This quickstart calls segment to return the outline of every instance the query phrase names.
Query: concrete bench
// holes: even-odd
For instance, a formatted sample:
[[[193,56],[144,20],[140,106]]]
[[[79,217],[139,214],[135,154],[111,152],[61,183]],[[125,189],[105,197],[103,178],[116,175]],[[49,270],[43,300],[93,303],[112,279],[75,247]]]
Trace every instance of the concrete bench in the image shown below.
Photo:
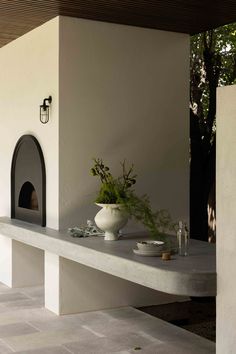
[[[215,246],[207,243],[191,240],[190,257],[183,257],[175,256],[173,260],[168,262],[163,261],[158,257],[141,257],[134,254],[132,250],[141,235],[136,234],[127,236],[117,242],[104,242],[102,237],[74,238],[65,233],[7,218],[0,218],[0,260],[1,264],[0,281],[10,286],[28,286],[45,282],[45,307],[58,314],[78,312],[131,305],[140,306],[155,304],[157,299],[157,291],[170,294],[185,296],[216,296],[216,288]]]

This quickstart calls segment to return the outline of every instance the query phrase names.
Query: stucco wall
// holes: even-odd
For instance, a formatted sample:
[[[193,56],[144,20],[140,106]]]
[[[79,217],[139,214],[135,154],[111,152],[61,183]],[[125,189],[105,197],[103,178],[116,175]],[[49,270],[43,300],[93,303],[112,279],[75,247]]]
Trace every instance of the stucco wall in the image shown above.
[[[236,219],[235,215],[236,205],[236,132],[236,85],[220,88],[218,88],[217,97],[217,156],[216,160],[217,164],[216,194],[217,202],[217,295],[217,354],[227,353],[228,354],[234,354],[236,346],[236,338],[235,334],[236,322],[236,248]]]
[[[0,49],[0,129],[1,133],[0,140],[0,215],[10,216],[10,174],[12,155],[17,141],[22,134],[33,134],[40,142],[44,155],[46,167],[47,183],[47,226],[58,229],[58,112],[58,24],[59,20],[56,18],[42,26],[28,33]],[[46,125],[41,124],[39,120],[39,106],[42,102],[43,98],[47,97],[50,93],[53,98],[50,122]]]
[[[93,218],[98,209],[93,204],[99,184],[97,180],[89,175],[93,157],[102,157],[115,173],[120,169],[119,163],[125,158],[129,163],[134,163],[138,177],[137,190],[139,194],[148,193],[155,208],[168,208],[176,219],[188,219],[189,177],[188,165],[189,153],[189,112],[188,108],[189,78],[189,39],[187,35],[161,31],[79,19],[60,17],[60,77],[59,81],[60,103],[60,126],[59,130],[60,162],[60,228],[84,223],[89,218]]]
[[[134,163],[138,175],[137,192],[141,194],[148,193],[155,208],[168,208],[175,219],[188,219],[188,159],[189,155],[188,144],[188,81],[189,70],[188,65],[189,40],[188,35],[65,17],[61,17],[52,20],[0,49],[0,125],[1,129],[0,150],[0,215],[10,215],[10,170],[13,151],[18,138],[24,134],[34,134],[40,143],[45,157],[47,180],[47,226],[54,228],[64,228],[86,222],[87,218],[93,218],[98,209],[93,204],[99,184],[89,173],[93,157],[102,157],[117,174],[120,168],[119,162],[126,158],[128,163]],[[39,120],[39,106],[44,98],[51,94],[53,99],[49,124],[42,125]]]

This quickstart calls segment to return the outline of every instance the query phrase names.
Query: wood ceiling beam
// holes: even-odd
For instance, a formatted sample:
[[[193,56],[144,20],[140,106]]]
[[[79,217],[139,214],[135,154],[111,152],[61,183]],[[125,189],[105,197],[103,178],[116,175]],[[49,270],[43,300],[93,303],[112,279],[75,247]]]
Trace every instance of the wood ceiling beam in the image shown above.
[[[0,0],[0,47],[4,45],[58,15],[77,17],[103,21],[164,30],[193,34],[197,33],[236,21],[236,0],[202,0],[204,1],[195,0],[91,0]]]

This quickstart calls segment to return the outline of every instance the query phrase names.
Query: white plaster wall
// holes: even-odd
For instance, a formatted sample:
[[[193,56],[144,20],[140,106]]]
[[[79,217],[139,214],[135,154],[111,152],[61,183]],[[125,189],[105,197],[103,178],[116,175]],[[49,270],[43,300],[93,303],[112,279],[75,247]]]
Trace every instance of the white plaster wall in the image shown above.
[[[15,240],[11,240],[12,242],[12,282],[11,287],[23,287],[43,285],[44,283],[44,250],[19,242]],[[7,269],[4,265],[5,271]]]
[[[0,281],[10,287],[12,286],[12,259],[12,246],[13,240],[2,235],[0,235]]]
[[[99,184],[89,173],[93,157],[102,157],[115,173],[119,171],[119,162],[126,158],[128,162],[133,163],[138,176],[137,191],[141,194],[148,193],[155,208],[168,208],[176,219],[188,219],[189,177],[189,112],[188,108],[189,76],[189,39],[187,35],[161,31],[66,17],[60,17],[60,79],[59,83],[60,109],[59,145],[60,149],[60,229],[86,222],[87,218],[93,218],[98,209],[93,204]]]
[[[47,183],[47,226],[58,229],[58,126],[58,33],[59,19],[56,18],[28,33],[0,49],[0,129],[1,133],[0,140],[0,215],[10,215],[10,172],[12,156],[16,143],[20,136],[24,134],[32,134],[38,139],[43,151],[46,165]],[[51,107],[51,117],[50,122],[46,125],[41,124],[39,120],[39,106],[44,98],[52,94],[53,100]]]
[[[82,223],[93,217],[97,210],[93,203],[99,185],[97,180],[89,175],[92,157],[102,157],[117,173],[120,161],[126,158],[128,162],[134,163],[138,177],[137,190],[140,194],[148,193],[154,206],[170,209],[174,218],[188,219],[188,60],[189,40],[187,35],[93,21],[61,17],[52,20],[0,49],[0,125],[1,129],[0,152],[0,215],[10,215],[10,171],[12,155],[17,139],[24,134],[34,134],[40,143],[45,157],[47,177],[47,227],[58,228],[60,218],[60,228]],[[44,98],[50,94],[53,98],[50,123],[43,125],[39,122],[39,106]]]
[[[216,347],[217,354],[227,353],[228,354],[234,354],[236,346],[236,338],[235,334],[236,322],[236,221],[235,213],[236,207],[236,112],[236,85],[218,88],[217,97],[217,155],[216,162],[217,164],[216,177],[217,223],[217,334]]]

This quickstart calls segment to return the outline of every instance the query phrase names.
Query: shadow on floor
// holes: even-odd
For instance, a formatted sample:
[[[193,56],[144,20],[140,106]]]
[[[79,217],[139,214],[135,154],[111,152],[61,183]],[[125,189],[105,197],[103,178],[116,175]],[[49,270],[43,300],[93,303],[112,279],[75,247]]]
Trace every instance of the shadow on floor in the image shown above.
[[[183,302],[177,302],[169,304],[153,306],[138,308],[140,310],[153,316],[162,319],[175,325],[183,328],[198,335],[215,342],[216,338],[216,305],[215,298],[191,298],[191,300]]]

